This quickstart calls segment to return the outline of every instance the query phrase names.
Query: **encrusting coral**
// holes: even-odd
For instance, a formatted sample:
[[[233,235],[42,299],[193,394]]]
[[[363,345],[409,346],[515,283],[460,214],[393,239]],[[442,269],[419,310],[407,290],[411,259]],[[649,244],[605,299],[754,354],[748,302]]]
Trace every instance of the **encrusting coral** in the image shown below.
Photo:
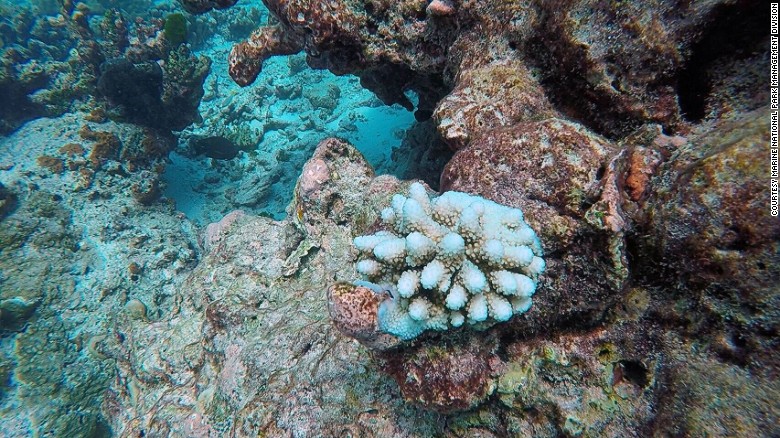
[[[410,186],[408,197],[397,193],[392,199],[392,205],[381,211],[382,231],[354,239],[354,244],[362,253],[356,269],[367,279],[382,285],[376,289],[389,289],[392,297],[383,301],[378,307],[378,324],[380,330],[407,341],[427,330],[443,330],[460,327],[465,323],[482,328],[508,320],[514,315],[528,311],[540,275],[545,268],[540,241],[536,234],[526,223],[519,209],[504,206],[480,197],[453,191],[431,198],[422,184],[415,183]]]

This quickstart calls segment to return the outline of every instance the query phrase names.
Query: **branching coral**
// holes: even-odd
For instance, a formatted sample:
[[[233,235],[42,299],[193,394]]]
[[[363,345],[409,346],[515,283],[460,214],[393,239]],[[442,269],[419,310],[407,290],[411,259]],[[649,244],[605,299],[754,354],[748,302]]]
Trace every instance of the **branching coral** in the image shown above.
[[[398,194],[393,197],[391,206],[384,209],[380,215],[385,229],[374,234],[355,238],[353,243],[362,253],[356,269],[371,282],[393,285],[393,297],[382,302],[378,310],[379,329],[406,340],[415,338],[426,330],[445,330],[468,324],[480,328],[511,319],[513,315],[526,312],[530,307],[539,276],[545,268],[540,241],[535,233],[526,223],[520,210],[498,204],[480,197],[460,192],[447,192],[438,197],[431,198],[421,183],[413,183],[410,188],[408,197]]]

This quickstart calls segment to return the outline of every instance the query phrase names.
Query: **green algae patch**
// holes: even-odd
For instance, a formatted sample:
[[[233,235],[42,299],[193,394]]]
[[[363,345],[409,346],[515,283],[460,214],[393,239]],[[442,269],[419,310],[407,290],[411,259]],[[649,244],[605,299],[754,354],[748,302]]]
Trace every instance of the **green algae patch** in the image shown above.
[[[173,13],[166,16],[164,24],[164,33],[165,37],[172,45],[177,46],[185,42],[187,38],[187,24],[186,19],[183,14],[177,13]]]
[[[534,372],[530,366],[513,362],[508,365],[507,371],[499,377],[496,391],[501,402],[508,407],[514,407],[516,396],[521,393],[524,389],[534,377]]]

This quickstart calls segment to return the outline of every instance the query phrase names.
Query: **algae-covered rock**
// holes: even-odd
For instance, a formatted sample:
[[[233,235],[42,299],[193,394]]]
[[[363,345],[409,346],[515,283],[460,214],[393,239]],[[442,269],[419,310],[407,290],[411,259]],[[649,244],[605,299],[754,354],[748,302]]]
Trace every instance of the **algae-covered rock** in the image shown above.
[[[658,428],[671,435],[683,435],[700,434],[710,436],[736,436],[743,437],[776,435],[779,430],[780,411],[776,402],[780,396],[780,390],[772,373],[753,373],[741,367],[731,365],[703,356],[691,355],[687,362],[677,367],[668,367],[664,375],[666,397],[658,404],[658,410],[654,422]]]
[[[0,252],[14,250],[29,242],[38,247],[59,247],[74,248],[76,237],[71,227],[71,212],[61,204],[62,198],[58,195],[43,191],[32,192],[28,198],[20,202],[21,207],[4,220],[4,224],[0,229]]]
[[[163,29],[165,37],[173,46],[177,46],[185,42],[187,38],[187,23],[183,14],[177,13],[173,13],[166,16]]]
[[[100,410],[99,403],[112,374],[109,368],[102,367],[92,359],[81,354],[77,344],[69,340],[62,322],[52,319],[27,329],[16,338],[14,353],[17,362],[14,372],[15,378],[21,386],[21,398],[25,407],[33,411],[31,429],[59,436],[93,436],[108,432],[106,421]],[[35,409],[36,406],[46,406],[46,409]]]
[[[198,107],[204,94],[203,85],[211,67],[211,61],[208,57],[201,55],[195,57],[185,45],[181,45],[172,50],[163,64],[163,78],[161,98],[162,107],[156,117],[163,115],[163,124],[173,130],[180,130],[200,119]]]
[[[776,345],[777,322],[780,318],[780,221],[769,215],[770,189],[767,178],[767,162],[757,158],[765,156],[770,132],[766,129],[769,112],[765,109],[738,118],[705,125],[695,131],[661,168],[650,184],[651,195],[644,204],[646,238],[639,240],[645,253],[651,255],[640,262],[648,269],[668,277],[670,283],[680,282],[679,293],[695,299],[701,308],[697,313],[701,328],[707,330],[722,326],[727,328],[728,337],[744,339],[744,347],[725,348],[724,354],[740,362],[755,360],[777,363],[776,355],[771,353]]]
[[[601,197],[605,168],[617,148],[611,142],[588,131],[584,126],[559,119],[548,119],[540,122],[519,123],[510,127],[496,130],[479,138],[455,154],[442,173],[441,191],[455,190],[481,195],[496,202],[522,209],[529,224],[539,234],[545,254],[553,254],[545,259],[548,266],[540,284],[540,292],[534,299],[536,304],[520,324],[527,330],[538,330],[544,326],[554,329],[570,318],[571,324],[588,325],[601,320],[604,310],[609,307],[620,293],[625,276],[621,271],[622,230],[592,226],[587,219],[590,209]]]
[[[516,61],[502,61],[466,70],[461,76],[456,88],[438,103],[434,115],[440,134],[452,149],[461,149],[473,140],[485,134],[492,134],[496,129],[514,125],[520,122],[529,122],[553,117],[555,112],[544,94],[544,90],[525,65]]]
[[[355,276],[351,246],[352,232],[361,211],[374,212],[378,203],[388,199],[386,188],[401,184],[391,176],[373,178],[373,171],[358,151],[343,141],[331,139],[322,142],[302,172],[288,219],[280,221],[238,214],[221,231],[221,237],[183,285],[188,292],[175,311],[150,324],[128,321],[99,343],[100,352],[115,360],[120,377],[111,390],[104,406],[116,434],[134,434],[150,430],[165,436],[191,436],[198,430],[221,435],[232,429],[248,435],[337,435],[341,434],[397,436],[411,432],[425,436],[441,435],[442,426],[435,415],[404,404],[392,379],[376,372],[361,347],[344,336],[328,321],[325,288],[332,280],[350,280]]]
[[[502,363],[494,353],[496,346],[492,339],[472,338],[470,341],[444,347],[429,346],[425,348],[404,350],[403,352],[387,352],[377,356],[378,364],[384,371],[394,378],[406,400],[436,411],[446,413],[465,411],[477,407],[493,394],[496,388],[496,377],[499,373]]]
[[[765,11],[749,1],[676,2],[451,0],[263,1],[273,16],[262,13],[210,14],[191,20],[193,35],[203,48],[215,26],[244,31],[253,20],[266,23],[232,51],[228,70],[241,86],[254,81],[269,56],[302,52],[282,74],[301,72],[305,62],[341,75],[354,74],[386,104],[398,103],[426,122],[392,155],[433,187],[449,155],[435,150],[446,144],[457,152],[443,173],[441,190],[458,189],[518,208],[541,237],[548,261],[531,311],[482,332],[426,333],[411,342],[354,342],[386,338],[377,325],[379,306],[393,288],[356,286],[354,236],[377,232],[379,212],[394,193],[406,193],[412,182],[376,174],[356,148],[341,140],[326,139],[298,171],[283,166],[308,153],[292,117],[253,111],[233,95],[208,119],[206,136],[237,129],[231,139],[243,149],[265,139],[287,142],[270,160],[240,174],[254,158],[214,163],[209,175],[231,166],[237,183],[216,193],[230,203],[259,206],[278,197],[277,182],[301,172],[285,220],[234,213],[205,231],[208,253],[201,262],[192,224],[160,198],[159,176],[173,136],[144,133],[182,129],[195,121],[210,61],[190,54],[179,29],[165,32],[162,18],[170,9],[155,8],[135,23],[131,39],[122,15],[110,10],[99,24],[86,5],[66,0],[61,14],[38,1],[52,17],[2,8],[0,94],[14,104],[0,110],[0,131],[11,132],[31,117],[94,104],[97,68],[106,59],[125,57],[134,73],[86,120],[103,124],[83,143],[75,131],[86,122],[82,115],[29,123],[0,144],[0,430],[11,436],[436,436],[779,436],[778,225],[767,213],[770,195],[766,178],[767,110],[744,114],[766,104],[769,50]],[[323,110],[301,121],[308,131],[327,119],[324,109],[341,108],[339,91],[265,77],[248,95],[275,111],[296,98]],[[234,5],[235,0],[179,0],[186,10],[199,13]],[[212,97],[229,95],[220,78],[209,79]],[[145,131],[108,121],[118,116],[151,128]],[[255,116],[262,129],[240,125]],[[345,120],[339,127],[358,130],[357,122]],[[210,175],[198,189],[220,182]]]
[[[134,321],[143,324],[167,312],[175,285],[181,281],[181,274],[196,259],[198,250],[194,231],[167,205],[140,206],[132,197],[132,185],[151,176],[148,170],[129,172],[132,165],[154,169],[155,156],[134,160],[128,152],[127,169],[115,162],[127,151],[116,151],[90,172],[94,183],[89,190],[74,190],[83,169],[91,167],[87,154],[95,145],[82,143],[81,134],[119,138],[128,141],[140,140],[136,150],[143,149],[144,130],[132,125],[102,124],[100,131],[81,129],[85,123],[83,114],[29,122],[0,144],[1,184],[14,190],[19,205],[3,219],[0,228],[0,328],[3,352],[0,356],[0,413],[2,434],[13,437],[36,435],[69,436],[111,436],[101,406],[114,368],[100,353],[100,342],[123,315],[123,306],[134,299],[150,304],[145,317]],[[56,175],[40,172],[34,158],[41,155],[58,156],[66,162],[66,171]]]

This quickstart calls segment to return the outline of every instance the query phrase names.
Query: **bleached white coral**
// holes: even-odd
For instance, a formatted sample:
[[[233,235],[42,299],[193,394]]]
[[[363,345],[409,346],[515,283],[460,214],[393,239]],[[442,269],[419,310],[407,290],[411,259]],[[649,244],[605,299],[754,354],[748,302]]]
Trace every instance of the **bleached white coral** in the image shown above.
[[[401,297],[408,298],[414,295],[417,291],[420,284],[420,279],[419,274],[415,271],[410,270],[402,273],[399,280],[397,284],[397,289],[398,293]],[[362,273],[364,272],[360,270],[360,266],[358,266],[358,271]]]
[[[419,321],[424,321],[429,319],[430,313],[431,303],[424,298],[419,298],[419,297],[411,301],[408,308],[409,314],[414,320]]]
[[[381,211],[383,230],[375,234],[355,238],[354,243],[361,254],[357,269],[368,281],[395,285],[394,297],[382,303],[378,317],[380,329],[403,339],[412,339],[426,330],[445,330],[467,324],[480,327],[509,320],[514,315],[525,312],[531,307],[539,276],[545,269],[541,244],[536,234],[527,224],[521,211],[480,197],[460,192],[447,192],[432,198],[421,183],[410,185],[409,196],[394,195],[390,206]]]
[[[465,306],[469,299],[469,295],[465,289],[459,284],[454,284],[450,289],[446,298],[445,302],[446,308],[453,310],[458,310]]]

